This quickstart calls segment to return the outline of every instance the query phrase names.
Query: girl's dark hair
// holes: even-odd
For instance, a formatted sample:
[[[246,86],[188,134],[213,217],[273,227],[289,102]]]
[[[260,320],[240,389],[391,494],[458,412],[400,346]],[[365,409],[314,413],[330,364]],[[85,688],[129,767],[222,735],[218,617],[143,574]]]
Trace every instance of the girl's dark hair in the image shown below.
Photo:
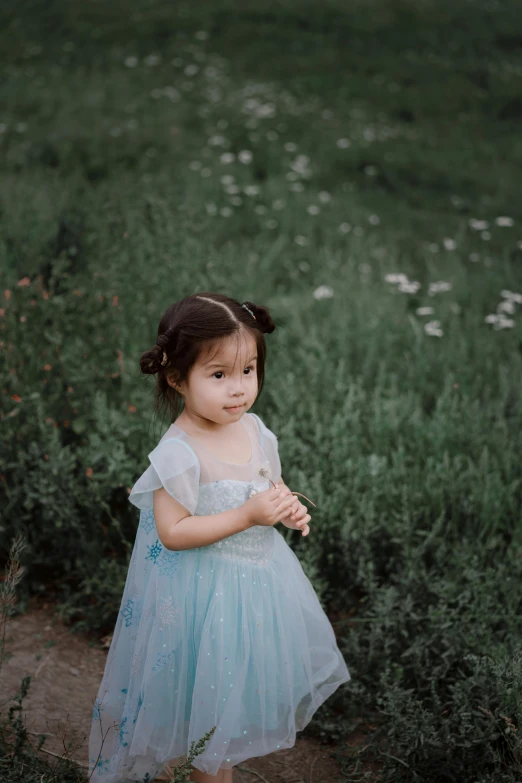
[[[167,375],[173,375],[177,383],[186,380],[202,349],[210,350],[215,343],[222,339],[245,331],[250,333],[256,341],[258,358],[257,363],[258,397],[263,387],[266,350],[264,334],[273,332],[276,326],[266,307],[247,301],[242,303],[226,295],[213,292],[200,292],[185,297],[169,306],[160,320],[156,344],[140,356],[140,366],[143,373],[157,375],[155,402],[156,411],[164,407],[173,422],[182,410],[182,395],[167,382]]]

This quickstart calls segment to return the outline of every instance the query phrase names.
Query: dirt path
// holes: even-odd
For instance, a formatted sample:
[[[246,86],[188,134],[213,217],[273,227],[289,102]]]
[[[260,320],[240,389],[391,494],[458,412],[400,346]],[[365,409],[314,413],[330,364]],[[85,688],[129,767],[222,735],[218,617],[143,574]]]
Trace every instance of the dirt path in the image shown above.
[[[31,675],[29,694],[24,701],[24,719],[29,732],[48,733],[44,748],[62,756],[66,747],[70,757],[85,766],[89,763],[87,747],[94,702],[104,669],[107,651],[97,639],[84,634],[72,633],[56,615],[52,606],[33,598],[26,614],[8,619],[6,642],[6,655],[0,675],[0,697],[2,701],[18,692],[22,676]],[[332,754],[337,748],[321,744],[313,738],[299,738],[299,734],[295,746],[263,757],[250,759],[235,767],[234,783],[254,783],[261,780],[267,783],[338,783],[343,777]]]

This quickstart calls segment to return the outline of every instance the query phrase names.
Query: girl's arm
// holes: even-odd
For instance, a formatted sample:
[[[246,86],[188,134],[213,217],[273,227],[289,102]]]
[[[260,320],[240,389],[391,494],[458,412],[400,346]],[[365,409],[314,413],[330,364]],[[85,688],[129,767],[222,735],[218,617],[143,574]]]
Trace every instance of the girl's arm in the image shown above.
[[[206,546],[221,540],[224,538],[252,527],[252,522],[243,506],[211,515],[192,516],[186,508],[175,500],[163,487],[154,491],[154,514],[159,538],[164,546],[169,549],[178,551]]]

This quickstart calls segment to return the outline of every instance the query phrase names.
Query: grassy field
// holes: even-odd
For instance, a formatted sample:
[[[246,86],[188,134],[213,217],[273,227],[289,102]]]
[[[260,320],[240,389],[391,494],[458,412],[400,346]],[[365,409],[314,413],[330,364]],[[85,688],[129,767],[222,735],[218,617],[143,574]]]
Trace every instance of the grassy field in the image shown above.
[[[518,2],[407,0],[209,2],[28,0],[23,4],[7,0],[0,9],[2,52],[0,91],[0,266],[4,293],[0,311],[2,555],[19,529],[27,536],[22,607],[29,593],[52,593],[68,621],[94,634],[113,629],[138,521],[127,494],[167,423],[152,420],[153,378],[139,375],[139,354],[153,345],[158,319],[170,302],[198,290],[218,290],[268,306],[278,327],[267,339],[269,353],[265,387],[255,408],[278,435],[285,480],[317,502],[308,538],[280,528],[299,557],[332,621],[353,680],[320,710],[306,731],[334,740],[345,757],[345,781],[362,780],[359,763],[377,757],[383,764],[382,781],[514,783],[522,778],[521,560],[522,204],[520,197],[522,153],[522,16]],[[345,753],[345,742],[360,715],[376,730],[358,757]]]

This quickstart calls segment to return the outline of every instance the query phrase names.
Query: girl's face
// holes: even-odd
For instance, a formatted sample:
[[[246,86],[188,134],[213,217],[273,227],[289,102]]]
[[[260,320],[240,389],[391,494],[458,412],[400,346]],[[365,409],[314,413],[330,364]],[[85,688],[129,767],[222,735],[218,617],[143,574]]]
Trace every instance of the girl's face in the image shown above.
[[[245,331],[217,343],[215,348],[208,353],[202,352],[191,370],[187,381],[176,385],[184,398],[184,411],[192,418],[209,420],[218,424],[228,424],[239,420],[244,413],[252,406],[257,396],[258,389],[257,370],[257,349],[255,339]]]

